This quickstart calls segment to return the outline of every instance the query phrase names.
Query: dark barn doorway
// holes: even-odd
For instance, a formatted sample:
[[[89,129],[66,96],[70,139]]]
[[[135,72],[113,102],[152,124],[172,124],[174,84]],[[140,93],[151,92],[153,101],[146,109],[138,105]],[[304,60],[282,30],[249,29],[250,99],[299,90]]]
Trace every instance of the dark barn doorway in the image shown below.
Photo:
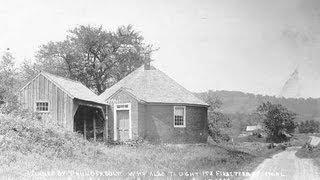
[[[105,120],[102,109],[100,108],[82,105],[79,105],[79,106],[74,117],[74,131],[81,134],[87,139],[92,141],[96,141],[103,142],[105,137],[104,133],[105,125]]]

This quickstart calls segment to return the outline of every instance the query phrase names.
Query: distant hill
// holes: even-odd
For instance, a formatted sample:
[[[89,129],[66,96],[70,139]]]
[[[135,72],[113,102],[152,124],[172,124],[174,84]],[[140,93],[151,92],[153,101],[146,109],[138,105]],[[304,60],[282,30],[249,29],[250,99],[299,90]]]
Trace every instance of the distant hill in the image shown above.
[[[283,105],[292,111],[298,114],[297,121],[305,120],[309,120],[313,119],[315,120],[320,121],[320,98],[306,98],[308,99],[300,98],[289,98],[270,96],[257,95],[250,93],[246,93],[238,91],[208,91],[210,92],[198,93],[195,94],[202,97],[207,93],[211,94],[209,95],[219,97],[222,101],[222,106],[220,109],[220,111],[226,114],[250,114],[256,110],[259,105],[263,102],[269,101],[273,103],[278,103]]]

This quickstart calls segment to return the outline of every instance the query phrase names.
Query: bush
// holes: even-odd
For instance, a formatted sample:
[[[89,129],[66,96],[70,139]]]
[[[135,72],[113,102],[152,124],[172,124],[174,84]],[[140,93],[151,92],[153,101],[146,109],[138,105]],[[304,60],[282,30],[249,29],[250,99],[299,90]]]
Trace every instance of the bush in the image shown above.
[[[298,128],[299,133],[319,133],[319,129],[320,123],[313,120],[309,120],[299,123]]]
[[[228,134],[224,133],[222,133],[220,129],[217,125],[213,123],[209,123],[208,128],[209,126],[209,134],[215,142],[219,143],[222,142],[226,142],[230,140],[230,136]]]
[[[13,95],[15,96],[11,96],[11,97],[6,99],[6,102],[4,102],[1,104],[0,105],[0,113],[5,114],[9,114],[14,112],[14,113],[22,111],[22,109],[20,103],[18,101],[17,96]]]
[[[311,158],[316,160],[317,161],[319,160],[320,156],[320,148],[319,146],[313,147],[315,146],[310,145],[310,143],[306,143],[302,146],[303,147],[299,149],[295,155],[300,158]]]
[[[287,148],[287,144],[278,144],[276,147],[277,150],[285,150]]]
[[[268,137],[267,136],[267,141],[271,142],[275,142],[277,143],[287,141],[291,138],[289,134],[294,132],[296,125],[294,121],[296,116],[296,114],[290,111],[285,107],[279,104],[273,104],[269,102],[267,102],[259,106],[257,110],[264,118],[263,122],[267,131]]]
[[[64,159],[72,158],[73,159],[81,159],[85,157],[91,157],[96,154],[97,149],[90,143],[84,139],[79,134],[72,132],[65,131],[62,127],[57,124],[45,122],[45,123],[35,115],[33,114],[27,117],[0,114],[0,136],[2,136],[1,147],[1,152],[18,152],[24,154],[38,154],[45,157],[49,159],[53,159],[57,158]]]

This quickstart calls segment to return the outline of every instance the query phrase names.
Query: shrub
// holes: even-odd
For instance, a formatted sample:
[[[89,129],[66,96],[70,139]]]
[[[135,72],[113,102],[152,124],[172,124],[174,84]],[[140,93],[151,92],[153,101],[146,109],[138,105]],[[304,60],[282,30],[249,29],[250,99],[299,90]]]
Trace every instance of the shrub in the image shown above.
[[[221,129],[214,123],[210,122],[212,123],[209,123],[208,128],[209,126],[209,131],[208,129],[209,134],[216,143],[217,141],[217,143],[225,141],[225,142],[230,140],[230,136],[228,134],[224,133],[222,133]]]
[[[288,147],[287,146],[286,144],[280,144],[276,146],[276,149],[279,150],[284,150]]]
[[[20,103],[18,101],[17,96],[13,95],[11,97],[6,99],[6,103],[5,101],[4,103],[0,105],[0,113],[5,114],[15,113],[18,112],[22,111],[22,109]]]
[[[299,133],[319,133],[319,129],[320,123],[313,120],[309,120],[299,123],[298,128]]]
[[[97,148],[91,143],[84,139],[78,134],[73,132],[65,131],[62,127],[57,124],[53,123],[43,123],[41,119],[37,118],[37,116],[33,114],[27,117],[0,114],[0,136],[4,137],[0,144],[2,152],[18,152],[24,154],[38,154],[45,157],[49,159],[53,159],[57,158],[62,159],[69,159],[67,158],[78,159],[89,158],[97,154]]]
[[[296,114],[290,111],[286,108],[283,106],[279,104],[273,104],[269,102],[265,103],[264,103],[258,107],[257,111],[264,117],[263,122],[267,131],[268,137],[267,136],[267,141],[272,142],[281,142],[289,140],[289,134],[294,132],[296,125],[294,121]]]

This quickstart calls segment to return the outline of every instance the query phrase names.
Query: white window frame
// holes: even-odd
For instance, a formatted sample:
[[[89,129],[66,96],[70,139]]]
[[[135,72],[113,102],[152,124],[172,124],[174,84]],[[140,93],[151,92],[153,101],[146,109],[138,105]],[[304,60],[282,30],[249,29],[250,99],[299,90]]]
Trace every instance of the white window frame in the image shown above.
[[[173,113],[173,124],[175,128],[185,128],[186,126],[186,106],[174,106]],[[177,108],[183,108],[184,109],[183,120],[183,125],[176,125],[175,122],[175,109]]]
[[[39,101],[35,101],[34,106],[34,110],[35,112],[44,113],[49,113],[50,111],[50,102],[46,100],[43,100]],[[37,103],[48,103],[48,110],[46,111],[41,111],[37,110]]]
[[[131,112],[131,103],[115,103],[114,106],[114,113],[113,111],[114,115],[114,140],[116,141],[118,139],[117,136],[118,132],[117,131],[117,110],[129,110],[129,138],[131,141],[132,137],[132,129]],[[116,107],[120,105],[128,105],[128,107],[122,108],[120,108]]]

